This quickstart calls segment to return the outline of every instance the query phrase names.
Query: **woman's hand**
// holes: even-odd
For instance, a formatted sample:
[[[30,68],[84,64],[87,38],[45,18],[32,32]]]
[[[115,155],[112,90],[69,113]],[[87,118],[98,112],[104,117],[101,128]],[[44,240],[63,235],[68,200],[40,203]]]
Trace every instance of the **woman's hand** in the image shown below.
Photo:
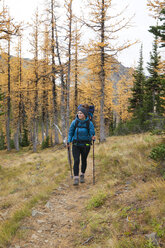
[[[66,146],[68,149],[70,147],[70,143],[68,142]]]
[[[92,136],[92,140],[95,141],[96,139],[96,137],[94,136]]]

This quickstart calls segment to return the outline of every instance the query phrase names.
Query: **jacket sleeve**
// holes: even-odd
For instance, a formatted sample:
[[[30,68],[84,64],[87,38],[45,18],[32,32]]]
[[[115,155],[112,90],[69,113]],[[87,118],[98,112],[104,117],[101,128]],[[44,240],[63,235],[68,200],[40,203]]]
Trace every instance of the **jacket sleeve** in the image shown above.
[[[72,137],[74,136],[75,130],[75,120],[73,120],[70,126],[68,136],[68,143],[72,142]]]
[[[93,123],[90,121],[89,132],[91,138],[93,137],[91,136],[95,136],[95,131]]]

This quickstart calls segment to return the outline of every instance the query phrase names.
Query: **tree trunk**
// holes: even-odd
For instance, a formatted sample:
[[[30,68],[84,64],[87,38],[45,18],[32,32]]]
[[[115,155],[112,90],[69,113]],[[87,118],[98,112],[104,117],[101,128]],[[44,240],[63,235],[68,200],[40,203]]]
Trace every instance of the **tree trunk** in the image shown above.
[[[10,87],[11,81],[10,83],[11,78],[10,75],[11,71],[10,64],[10,36],[8,39],[8,87],[7,102],[7,115],[6,130],[7,146],[7,150],[9,151],[11,150],[10,143],[10,122],[11,106],[10,91]]]
[[[55,138],[55,144],[59,144],[59,142],[58,131],[56,127],[58,126],[58,121],[57,104],[57,92],[55,78],[55,72],[56,74],[55,65],[55,45],[54,30],[55,26],[54,15],[54,0],[51,0],[51,16],[52,14],[51,21],[51,33],[52,37],[51,42],[51,51],[52,67],[52,86],[53,102],[54,116]]]
[[[33,120],[33,152],[37,152],[37,120],[35,117]]]
[[[44,138],[45,134],[44,129],[44,122],[42,118],[41,122],[41,126],[42,140],[42,144],[44,142]]]
[[[58,35],[57,29],[56,22],[55,23],[56,40],[56,48],[57,52],[58,60],[60,67],[60,71],[61,87],[61,97],[60,102],[61,102],[60,106],[61,106],[60,110],[61,116],[61,127],[63,143],[67,142],[66,141],[66,116],[65,112],[66,114],[65,107],[65,90],[64,73],[63,66],[62,66],[60,54],[59,48]]]
[[[35,152],[37,151],[38,137],[38,84],[39,78],[38,65],[39,67],[38,58],[38,46],[39,32],[38,30],[39,26],[39,22],[38,11],[36,13],[35,25],[34,32],[34,49],[35,47],[34,54],[34,73],[35,77],[34,86],[35,91],[34,92],[34,105],[33,122],[33,151]]]
[[[101,46],[101,69],[100,73],[101,91],[100,108],[100,142],[106,141],[105,140],[105,134],[104,117],[104,101],[105,95],[104,91],[105,89],[105,68],[104,70],[105,59],[104,46]],[[105,16],[104,9],[104,0],[102,0],[102,10],[101,33],[101,42],[103,45],[105,41],[104,32],[104,21]]]
[[[72,0],[70,0],[69,7],[69,35],[68,52],[68,67],[67,84],[67,108],[66,112],[67,116],[66,115],[67,119],[67,134],[68,136],[69,129],[69,125],[70,125],[69,121],[70,117],[70,81],[71,65],[71,47],[72,31]]]
[[[78,43],[77,45],[78,41],[78,37],[77,24],[76,25],[76,35],[75,42],[76,40],[75,49],[75,82],[74,97],[74,102],[75,108],[74,110],[76,116],[78,104]]]
[[[49,134],[49,117],[47,112],[46,117],[46,138],[48,138]]]
[[[16,150],[19,151],[19,135],[20,127],[19,122],[18,120],[17,129],[14,135],[14,145]]]

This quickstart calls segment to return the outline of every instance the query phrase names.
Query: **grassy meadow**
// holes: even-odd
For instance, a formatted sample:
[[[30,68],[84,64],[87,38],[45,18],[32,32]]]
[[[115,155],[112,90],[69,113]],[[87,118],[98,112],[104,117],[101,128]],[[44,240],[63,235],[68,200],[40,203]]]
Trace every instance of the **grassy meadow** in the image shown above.
[[[145,248],[162,247],[165,242],[165,173],[160,163],[153,160],[149,157],[151,151],[154,146],[161,143],[164,138],[159,135],[152,135],[148,133],[144,134],[108,137],[106,142],[102,144],[95,143],[96,185],[90,189],[92,197],[87,203],[84,208],[81,218],[77,224],[77,232],[75,236],[74,247],[105,248]],[[30,151],[23,150],[19,152],[11,151],[13,152],[1,151],[0,154],[1,159],[0,167],[0,247],[5,247],[16,233],[23,218],[31,214],[31,209],[39,202],[45,203],[49,198],[51,193],[66,176],[69,170],[68,165],[66,149],[61,146],[53,148],[50,148],[34,153]],[[156,238],[159,244],[156,246],[151,240],[146,238],[147,234],[156,233]],[[92,151],[89,156],[89,160],[92,160]]]
[[[150,153],[153,147],[163,141],[163,137],[147,134],[134,135],[111,137],[107,139],[106,143],[97,145],[95,150],[95,155],[97,167],[97,181],[96,185],[93,189],[93,196],[89,201],[85,209],[82,217],[80,221],[80,228],[79,237],[75,243],[75,247],[103,248],[143,248],[164,247],[165,241],[165,175],[164,171],[159,163],[154,161],[149,158]],[[147,236],[154,232],[156,235],[157,245]],[[83,240],[87,241],[84,245]]]
[[[65,177],[68,172],[68,166],[66,149],[61,146],[42,150],[37,153],[33,153],[30,151],[23,150],[19,152],[15,152],[14,150],[10,152],[5,151],[1,151],[0,154],[1,159],[0,162],[0,248],[6,246],[21,224],[21,220],[25,217],[31,214],[31,209],[39,202],[43,201],[43,204],[48,199],[50,194],[58,185],[61,180]]]

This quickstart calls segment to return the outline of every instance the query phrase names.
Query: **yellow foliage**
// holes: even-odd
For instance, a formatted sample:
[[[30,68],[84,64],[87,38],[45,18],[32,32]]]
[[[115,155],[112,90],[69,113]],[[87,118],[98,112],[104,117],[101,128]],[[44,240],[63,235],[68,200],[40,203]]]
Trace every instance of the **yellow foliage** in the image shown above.
[[[153,15],[155,18],[158,17],[162,9],[165,8],[165,4],[164,0],[148,0],[148,4],[147,5],[149,6],[149,10],[153,13]]]

